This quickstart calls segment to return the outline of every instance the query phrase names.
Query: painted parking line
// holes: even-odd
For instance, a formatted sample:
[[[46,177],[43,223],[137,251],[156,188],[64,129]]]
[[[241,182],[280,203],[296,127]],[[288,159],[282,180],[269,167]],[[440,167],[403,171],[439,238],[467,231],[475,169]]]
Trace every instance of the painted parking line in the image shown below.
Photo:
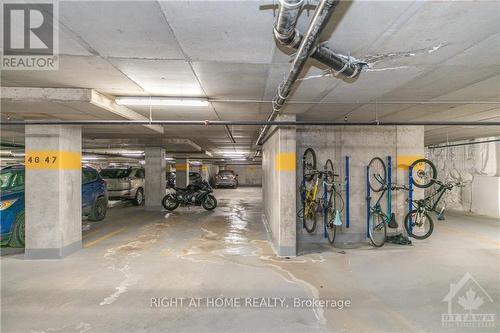
[[[126,229],[127,228],[122,228],[106,234],[90,242],[83,245],[84,248],[88,248],[93,246],[101,242],[114,236],[119,233],[120,233]]]
[[[101,229],[97,229],[86,233],[82,236],[82,239],[88,238],[89,237],[93,235],[94,235],[102,230],[102,228],[99,228]]]

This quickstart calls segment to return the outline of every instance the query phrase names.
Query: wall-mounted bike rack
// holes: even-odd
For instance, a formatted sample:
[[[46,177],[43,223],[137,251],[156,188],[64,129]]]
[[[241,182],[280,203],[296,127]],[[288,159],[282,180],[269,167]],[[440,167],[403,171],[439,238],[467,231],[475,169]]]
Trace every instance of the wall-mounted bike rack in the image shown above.
[[[350,198],[349,200],[350,192],[350,184],[349,186],[350,177],[349,168],[350,164],[350,160],[349,156],[345,156],[345,176],[344,180],[346,185],[345,186],[346,199],[345,200],[345,207],[346,211],[345,216],[345,222],[346,228],[350,228]]]
[[[409,169],[409,182],[408,201],[408,213],[411,213],[413,206],[412,201],[413,203],[413,190],[414,192],[413,185],[413,168],[410,164]],[[409,224],[410,232],[412,231],[412,227],[411,223]],[[406,223],[406,221],[403,222]]]
[[[387,167],[388,171],[387,182],[387,187],[388,189],[387,194],[388,198],[387,203],[387,216],[392,216],[392,160],[391,156],[387,156]]]

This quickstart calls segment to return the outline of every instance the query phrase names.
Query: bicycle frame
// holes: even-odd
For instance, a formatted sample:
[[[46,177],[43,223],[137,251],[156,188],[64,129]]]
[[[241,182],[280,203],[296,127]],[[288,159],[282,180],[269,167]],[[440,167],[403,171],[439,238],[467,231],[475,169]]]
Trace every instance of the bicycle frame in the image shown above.
[[[367,223],[366,236],[369,237],[370,221],[377,215],[383,217],[383,223],[389,224],[391,219],[392,211],[392,202],[391,188],[390,190],[392,180],[391,157],[387,155],[387,160],[388,166],[387,172],[388,174],[387,183],[380,179],[376,175],[375,177],[380,183],[384,185],[382,190],[379,195],[374,205],[371,204],[371,192],[369,184],[370,171],[368,165],[366,168],[366,181],[367,195],[366,199],[367,203]],[[387,193],[387,205],[386,214],[382,209],[381,200]]]
[[[336,203],[336,199],[335,194],[337,193],[334,182],[330,183],[332,184],[326,182],[326,180],[323,180],[323,195],[322,202],[323,208],[324,230],[324,237],[327,237],[327,224],[332,222],[328,220],[328,209],[331,207],[335,210],[337,206]],[[328,186],[331,186],[330,190],[329,191]],[[333,216],[332,219],[334,218]]]
[[[319,187],[319,182],[320,176],[316,174],[315,178],[316,177],[314,185],[312,189],[308,190],[306,190],[304,205],[304,216],[312,216],[309,214],[315,214],[315,209],[312,213],[311,211],[312,207],[312,203],[316,203],[317,195]]]
[[[387,214],[383,212],[382,207],[380,202],[381,200],[384,196],[387,191],[387,187],[384,187],[383,191],[382,191],[374,205],[370,207],[370,215],[375,216],[373,215],[378,215],[382,216],[384,220],[383,223],[389,223],[390,219],[390,218]]]
[[[444,195],[447,189],[446,185],[442,183],[438,183],[439,187],[436,191],[425,198],[421,200],[413,200],[412,203],[413,207],[417,209],[422,208],[423,208],[427,211],[433,211],[438,214],[442,213],[438,211],[437,210],[437,206]],[[434,198],[436,198],[434,202],[430,201]],[[424,204],[419,204],[419,202],[423,203]]]

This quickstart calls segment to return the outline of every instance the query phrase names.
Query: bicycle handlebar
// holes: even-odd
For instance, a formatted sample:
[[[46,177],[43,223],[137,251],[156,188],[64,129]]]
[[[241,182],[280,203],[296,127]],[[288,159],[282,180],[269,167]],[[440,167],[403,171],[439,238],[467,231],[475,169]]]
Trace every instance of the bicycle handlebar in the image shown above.
[[[336,177],[341,176],[338,174],[333,173],[329,171],[312,170],[314,171],[312,171],[306,174],[309,175],[314,175],[318,174],[325,175],[330,175]]]
[[[464,187],[465,185],[460,181],[450,181],[445,183],[441,181],[434,179],[434,182],[440,186],[442,186],[446,188],[447,190],[451,190],[454,187]]]

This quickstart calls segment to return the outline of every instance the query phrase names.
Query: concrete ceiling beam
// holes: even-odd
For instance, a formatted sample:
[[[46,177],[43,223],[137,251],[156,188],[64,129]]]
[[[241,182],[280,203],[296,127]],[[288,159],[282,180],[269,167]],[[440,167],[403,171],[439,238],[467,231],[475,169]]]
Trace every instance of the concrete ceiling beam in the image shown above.
[[[126,107],[116,104],[114,100],[92,89],[72,88],[50,88],[28,87],[1,87],[1,101],[25,103],[27,102],[34,103],[35,107],[37,103],[56,103],[60,104],[83,103],[88,103],[129,120],[149,120],[146,117]],[[160,125],[156,125],[144,124],[144,126],[156,132],[163,134],[165,129]]]
[[[146,117],[124,106],[118,104],[112,99],[94,90],[91,90],[91,94],[90,103],[101,108],[120,116],[126,119],[135,120],[149,120]],[[163,134],[164,130],[162,126],[158,125],[153,125],[145,124],[144,126],[159,133]]]

